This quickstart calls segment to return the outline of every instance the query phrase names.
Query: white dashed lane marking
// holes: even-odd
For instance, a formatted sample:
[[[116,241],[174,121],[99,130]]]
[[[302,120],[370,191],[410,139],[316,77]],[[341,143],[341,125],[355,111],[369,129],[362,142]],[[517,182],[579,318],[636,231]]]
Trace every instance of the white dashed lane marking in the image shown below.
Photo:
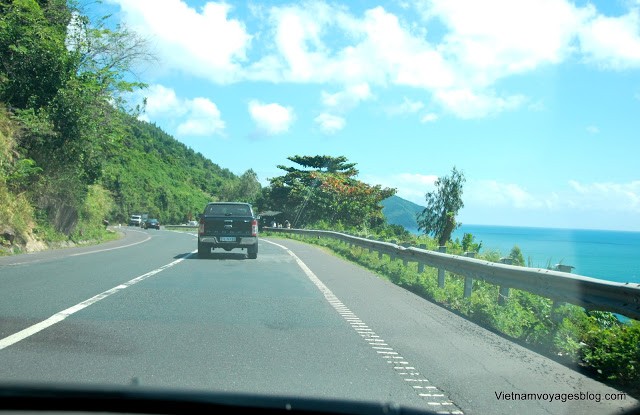
[[[328,302],[361,337],[368,343],[378,356],[386,360],[401,378],[414,389],[418,396],[425,399],[428,408],[442,414],[453,414],[460,415],[464,413],[447,397],[445,393],[434,386],[401,356],[340,301],[324,283],[309,269],[307,265],[285,246],[269,241],[264,241],[284,249],[297,263],[316,287],[321,291]]]
[[[196,250],[190,253],[165,265],[137,277],[124,283],[103,292],[77,304],[59,312],[40,322],[24,329],[7,337],[0,339],[0,350],[1,350],[21,341],[39,332],[64,320],[68,317],[83,309],[88,307],[112,295],[138,283],[176,265],[195,254]]]

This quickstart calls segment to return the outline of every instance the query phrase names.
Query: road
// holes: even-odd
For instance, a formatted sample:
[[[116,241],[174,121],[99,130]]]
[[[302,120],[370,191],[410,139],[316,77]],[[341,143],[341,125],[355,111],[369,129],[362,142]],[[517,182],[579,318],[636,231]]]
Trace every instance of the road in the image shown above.
[[[639,405],[629,395],[614,401],[604,399],[617,391],[494,334],[317,247],[286,239],[261,238],[258,260],[248,260],[242,251],[215,253],[210,259],[197,258],[195,237],[191,233],[124,228],[124,238],[103,245],[0,258],[0,382],[41,382],[125,385],[242,392],[390,402],[449,413],[482,414],[526,414],[613,413]],[[566,395],[547,396],[526,400],[506,400],[515,393],[582,394],[583,399],[568,400]]]

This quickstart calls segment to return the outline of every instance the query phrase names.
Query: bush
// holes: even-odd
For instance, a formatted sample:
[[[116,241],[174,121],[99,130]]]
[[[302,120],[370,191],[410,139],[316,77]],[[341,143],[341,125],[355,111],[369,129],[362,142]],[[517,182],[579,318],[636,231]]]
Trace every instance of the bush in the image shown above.
[[[594,324],[586,335],[584,341],[585,347],[581,348],[583,361],[596,370],[602,376],[607,379],[623,382],[638,382],[640,378],[640,322],[635,321],[628,325],[616,324],[605,329],[598,327]],[[596,318],[590,317],[595,323]]]
[[[93,240],[103,240],[106,234],[105,226],[103,222],[108,216],[114,205],[113,199],[109,191],[99,185],[90,185],[88,188],[88,193],[80,210],[79,221],[71,238],[76,241]]]

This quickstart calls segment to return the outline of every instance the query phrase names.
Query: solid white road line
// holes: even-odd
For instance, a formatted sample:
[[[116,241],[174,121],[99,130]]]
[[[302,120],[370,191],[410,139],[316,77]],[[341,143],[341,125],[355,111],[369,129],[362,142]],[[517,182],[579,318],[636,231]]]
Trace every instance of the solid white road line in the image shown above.
[[[143,243],[151,239],[151,236],[148,236],[147,238],[141,241],[140,241],[126,245],[110,248],[108,248],[96,250],[85,252],[68,255],[71,256],[78,256],[90,254],[107,251],[115,250],[125,248]]]

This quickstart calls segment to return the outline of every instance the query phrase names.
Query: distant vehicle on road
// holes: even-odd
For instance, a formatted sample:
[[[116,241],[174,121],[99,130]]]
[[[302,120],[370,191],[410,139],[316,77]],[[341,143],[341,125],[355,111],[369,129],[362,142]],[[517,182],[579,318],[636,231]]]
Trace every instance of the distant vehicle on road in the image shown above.
[[[160,230],[160,223],[158,219],[152,218],[153,219],[148,219],[142,223],[144,224],[141,226],[145,229],[153,228],[159,230]]]
[[[186,224],[189,226],[198,226],[198,221],[193,220],[191,221],[190,221]]]
[[[250,204],[235,202],[214,202],[206,205],[200,219],[198,233],[198,257],[208,257],[213,249],[221,248],[227,251],[238,248],[247,250],[247,257],[256,260],[258,252],[258,223]]]
[[[129,226],[141,226],[143,220],[141,215],[135,214],[133,215],[131,215],[129,221]]]

